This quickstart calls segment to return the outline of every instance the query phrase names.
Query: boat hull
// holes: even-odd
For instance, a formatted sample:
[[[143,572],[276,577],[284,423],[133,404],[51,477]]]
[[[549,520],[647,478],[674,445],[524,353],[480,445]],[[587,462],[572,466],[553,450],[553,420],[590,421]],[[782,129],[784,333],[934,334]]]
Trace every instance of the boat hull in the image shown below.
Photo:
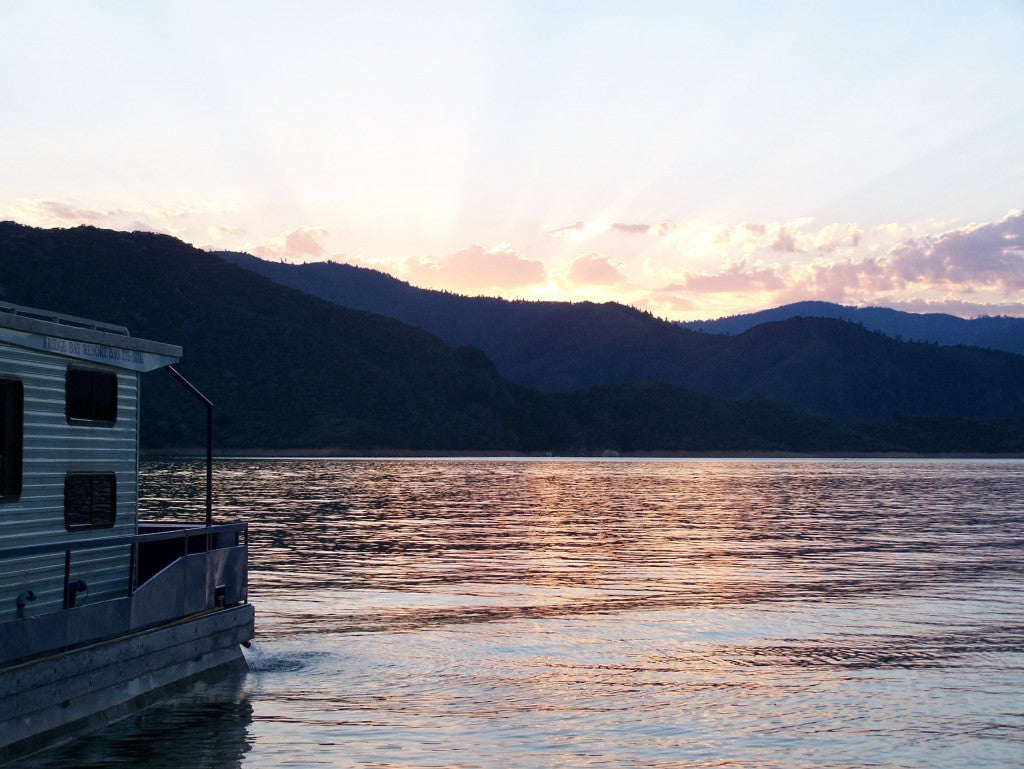
[[[165,625],[0,670],[0,765],[32,752],[61,743],[86,732],[98,729],[139,709],[189,689],[198,681],[208,681],[248,669],[239,645],[254,638],[254,611],[250,603],[235,606],[208,611]]]

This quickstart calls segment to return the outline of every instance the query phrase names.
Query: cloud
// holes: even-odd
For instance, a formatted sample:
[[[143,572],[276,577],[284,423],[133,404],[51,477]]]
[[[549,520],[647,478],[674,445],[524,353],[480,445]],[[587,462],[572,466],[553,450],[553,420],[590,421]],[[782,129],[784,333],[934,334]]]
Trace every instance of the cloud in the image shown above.
[[[608,257],[594,253],[589,253],[580,256],[573,261],[570,268],[568,277],[573,283],[592,285],[613,285],[625,282],[625,277],[617,267],[611,263]]]
[[[329,235],[326,229],[321,227],[306,227],[288,233],[285,240],[285,247],[291,253],[296,253],[304,256],[317,257],[322,256],[326,251],[319,241]]]
[[[673,232],[678,228],[677,224],[670,222],[662,222],[654,224],[645,223],[615,222],[610,224],[587,222],[580,219],[570,224],[548,231],[548,234],[557,237],[566,237],[587,234],[593,235],[608,232],[630,235],[653,235],[659,237],[667,235]]]
[[[158,205],[135,207],[93,207],[81,205],[73,200],[39,199],[24,199],[0,206],[0,218],[8,218],[28,225],[47,228],[86,225],[122,230],[135,230],[170,234],[194,243],[205,230],[209,236],[212,216],[222,221],[224,214],[234,212],[233,207],[219,204],[203,205]]]
[[[548,234],[557,237],[562,237],[570,235],[582,233],[587,227],[586,223],[580,219],[575,222],[549,231]]]
[[[157,220],[167,222],[205,215],[210,213],[223,211],[221,207],[173,206],[152,206],[137,208],[86,208],[66,201],[48,200],[41,200],[23,204],[30,212],[33,208],[38,212],[66,222],[85,224],[106,224],[128,219],[144,222],[151,220]]]
[[[45,200],[37,203],[39,209],[55,218],[68,222],[97,224],[118,217],[124,216],[127,212],[122,209],[100,210],[83,208],[61,201]]]
[[[228,236],[239,236],[245,234],[245,230],[238,226],[227,224],[209,225],[206,230],[209,237],[218,239]]]
[[[328,253],[323,243],[329,238],[329,233],[326,228],[318,226],[305,226],[278,235],[266,242],[250,247],[253,254],[268,261],[281,261],[297,263],[320,260]]]
[[[821,228],[814,239],[814,249],[823,253],[833,253],[846,249],[854,249],[859,246],[864,235],[863,230],[859,225],[849,223],[843,224],[834,223]]]
[[[610,225],[610,230],[631,234],[636,234],[653,235],[659,237],[667,235],[677,230],[680,225],[670,222],[660,222],[656,224],[615,222]]]
[[[1024,212],[1012,211],[1001,222],[978,225],[974,224],[948,231],[934,237],[911,240],[894,246],[890,251],[890,258],[894,269],[901,279],[908,283],[962,290],[970,286],[990,288],[1005,291],[1024,289]]]
[[[744,258],[727,264],[717,272],[690,273],[685,275],[682,286],[688,291],[707,293],[725,293],[777,291],[783,290],[787,285],[783,269],[775,265],[751,264]]]
[[[654,289],[649,293],[653,301],[641,303],[651,305],[660,309],[678,312],[689,312],[697,308],[697,304],[688,296],[684,296],[686,288],[683,284],[673,283]]]
[[[780,298],[784,301],[807,299],[815,299],[839,302],[849,301],[852,297],[856,304],[864,297],[881,295],[903,288],[902,282],[895,277],[885,259],[863,259],[838,258],[834,259],[817,259],[806,265],[795,266],[789,270],[787,275],[788,293]]]
[[[712,242],[732,255],[718,268],[685,271],[679,275],[679,290],[691,295],[746,295],[750,308],[807,299],[817,299],[852,304],[883,304],[887,306],[919,307],[918,311],[950,311],[962,315],[999,312],[1019,314],[1024,306],[1024,212],[1012,211],[1000,222],[970,225],[933,235],[919,234],[893,241],[893,235],[905,235],[908,229],[887,227],[868,233],[855,224],[831,224],[821,228],[812,238],[794,225],[744,223],[717,231]],[[811,259],[795,260],[788,256],[811,248]]]
[[[814,247],[814,239],[801,230],[812,220],[808,218],[800,218],[781,223],[741,222],[737,225],[718,228],[711,241],[719,247],[731,247],[748,256],[761,252],[793,254],[805,253]]]
[[[1024,315],[1024,299],[1013,302],[972,302],[950,296],[946,296],[936,299],[923,299],[917,298],[900,301],[889,301],[886,306],[903,311],[917,313],[944,313],[964,317],[997,316],[1008,316],[1019,317]]]
[[[798,253],[804,250],[798,244],[798,240],[799,234],[789,229],[781,228],[776,233],[770,247],[771,251],[787,253]]]
[[[32,226],[49,227],[65,227],[70,225],[123,226],[125,222],[147,218],[151,213],[143,209],[105,208],[91,208],[80,206],[72,201],[48,200],[21,200],[17,204],[5,206],[2,215]]]
[[[406,278],[414,284],[466,292],[481,292],[490,289],[508,290],[543,283],[548,276],[541,261],[526,259],[506,242],[489,249],[477,243],[446,257],[413,257],[405,261],[403,271]]]
[[[894,275],[891,267],[884,258],[851,259],[847,258],[817,258],[808,263],[768,263],[741,257],[725,264],[719,270],[683,274],[682,289],[693,293],[750,294],[759,301],[780,304],[809,299],[839,302],[852,301],[862,303],[864,297],[877,296],[905,288],[904,282]]]
[[[617,231],[632,234],[648,234],[652,229],[652,225],[636,223],[624,223],[616,222],[611,225],[611,229]]]

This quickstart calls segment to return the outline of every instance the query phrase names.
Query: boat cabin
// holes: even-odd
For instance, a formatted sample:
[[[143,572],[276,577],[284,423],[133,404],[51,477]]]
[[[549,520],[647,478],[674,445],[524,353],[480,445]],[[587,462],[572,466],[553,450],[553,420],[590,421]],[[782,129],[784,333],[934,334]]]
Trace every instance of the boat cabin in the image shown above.
[[[211,455],[208,441],[206,522],[147,524],[138,519],[140,376],[165,367],[183,382],[172,366],[183,354],[178,346],[133,337],[122,327],[0,303],[0,765],[16,744],[45,731],[60,730],[68,721],[88,722],[104,697],[83,687],[77,711],[62,693],[57,714],[49,712],[35,690],[53,674],[25,675],[37,660],[74,656],[76,651],[101,645],[130,669],[117,642],[144,634],[152,652],[165,651],[176,643],[152,635],[190,619],[203,618],[203,629],[190,631],[194,638],[231,630],[223,653],[197,665],[204,652],[195,652],[185,668],[164,656],[159,663],[140,655],[136,675],[118,683],[114,674],[105,685],[124,690],[110,701],[124,705],[126,690],[136,699],[147,688],[138,684],[139,676],[151,675],[152,693],[197,673],[242,659],[238,644],[252,638],[252,610],[247,604],[247,528],[241,523],[213,525],[210,509]],[[244,609],[209,625],[209,614],[229,608]],[[80,669],[83,676],[96,666],[95,653]],[[61,677],[71,671],[65,659]]]
[[[41,316],[11,306],[0,308],[0,548],[78,543],[137,534],[139,390],[140,374],[178,362],[182,348],[133,338],[126,329],[58,315]],[[69,607],[84,598],[93,603],[127,594],[129,544],[76,551],[69,595],[65,595],[65,553],[58,550],[0,560],[0,619],[14,619],[18,614],[34,616]],[[31,601],[22,595],[28,590],[35,596]]]

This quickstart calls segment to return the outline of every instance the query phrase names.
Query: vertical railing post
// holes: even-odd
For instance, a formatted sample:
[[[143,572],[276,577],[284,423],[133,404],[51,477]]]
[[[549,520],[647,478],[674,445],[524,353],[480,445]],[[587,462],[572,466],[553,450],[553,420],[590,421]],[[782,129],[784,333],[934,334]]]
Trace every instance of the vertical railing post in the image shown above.
[[[136,576],[136,559],[138,548],[137,542],[133,540],[130,546],[129,568],[128,581],[128,595],[129,597],[133,595]]]
[[[213,448],[213,407],[212,403],[204,398],[207,404],[206,415],[206,516],[206,527],[212,526],[212,470]],[[207,550],[209,550],[209,541],[207,544]]]
[[[64,573],[63,586],[63,608],[68,610],[70,603],[70,578],[71,550],[66,548],[65,553]]]
[[[207,467],[206,502],[206,526],[210,527],[212,523],[212,462],[213,440],[213,403],[206,397],[172,366],[167,366],[166,370],[180,383],[205,405],[207,414],[206,427],[206,463]]]

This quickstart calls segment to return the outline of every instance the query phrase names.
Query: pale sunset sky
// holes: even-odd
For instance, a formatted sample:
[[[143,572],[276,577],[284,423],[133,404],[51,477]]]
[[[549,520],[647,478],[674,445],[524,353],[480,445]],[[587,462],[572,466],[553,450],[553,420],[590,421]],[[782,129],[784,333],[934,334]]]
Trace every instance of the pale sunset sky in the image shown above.
[[[841,2],[486,2],[0,2],[0,138],[0,218],[43,227],[94,226],[168,233],[204,249],[238,250],[289,261],[331,260],[379,269],[419,286],[512,298],[620,301],[671,319],[712,318],[807,299],[963,315],[1024,313],[1024,0]]]

